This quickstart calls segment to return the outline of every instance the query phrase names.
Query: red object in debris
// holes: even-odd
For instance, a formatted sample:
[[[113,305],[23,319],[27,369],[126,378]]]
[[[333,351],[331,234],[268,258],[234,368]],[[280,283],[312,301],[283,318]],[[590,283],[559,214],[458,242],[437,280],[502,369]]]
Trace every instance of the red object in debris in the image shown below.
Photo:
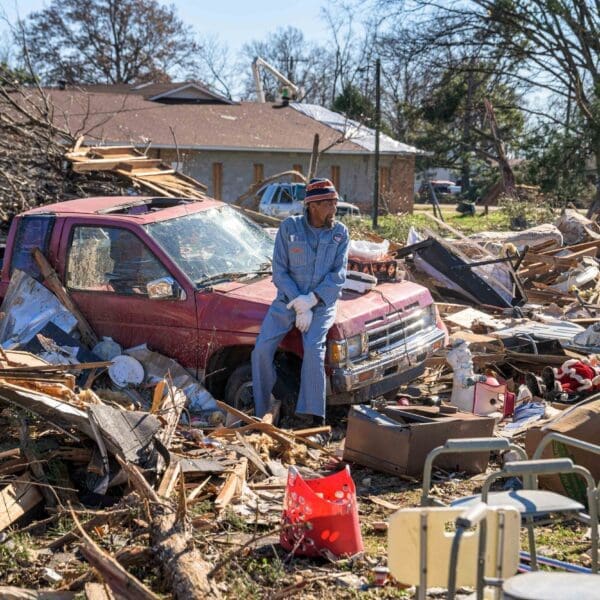
[[[503,418],[506,418],[512,416],[514,412],[515,398],[515,393],[510,392],[506,391],[504,397],[503,414]]]
[[[284,549],[298,555],[311,557],[322,556],[328,552],[337,557],[349,557],[363,551],[363,544],[359,525],[355,485],[350,475],[350,470],[347,465],[344,470],[322,478],[304,480],[293,466],[289,468],[282,520],[283,529],[280,536],[280,543]]]

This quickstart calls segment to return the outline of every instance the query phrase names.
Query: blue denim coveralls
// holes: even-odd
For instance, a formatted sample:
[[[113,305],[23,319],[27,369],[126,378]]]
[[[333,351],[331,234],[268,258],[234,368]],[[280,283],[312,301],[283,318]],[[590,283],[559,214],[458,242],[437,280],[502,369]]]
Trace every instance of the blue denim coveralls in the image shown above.
[[[332,227],[314,228],[309,225],[306,215],[289,217],[283,221],[276,236],[273,260],[273,282],[279,291],[264,320],[252,356],[253,392],[257,417],[262,417],[269,410],[271,394],[276,380],[276,373],[273,361],[276,350],[283,338],[295,326],[296,312],[292,309],[287,309],[286,305],[298,296],[312,292],[316,293],[321,300],[313,309],[313,319],[307,332],[302,334],[303,344],[303,357],[300,388],[296,412],[325,417],[325,377],[324,364],[327,333],[335,319],[336,303],[346,276],[349,235],[345,225],[335,221]]]

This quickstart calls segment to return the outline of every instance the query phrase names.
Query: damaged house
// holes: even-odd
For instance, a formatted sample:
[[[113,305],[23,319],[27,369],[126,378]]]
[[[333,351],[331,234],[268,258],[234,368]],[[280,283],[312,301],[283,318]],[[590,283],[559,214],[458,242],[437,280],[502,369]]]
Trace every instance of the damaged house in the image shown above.
[[[372,202],[375,136],[374,131],[320,106],[285,102],[278,104],[231,101],[194,82],[181,83],[130,85],[102,85],[45,89],[55,107],[54,118],[72,132],[85,135],[85,144],[125,145],[132,143],[141,148],[150,147],[147,155],[173,165],[183,172],[207,184],[209,195],[230,202],[235,200],[253,184],[271,175],[293,169],[304,174],[308,172],[314,136],[319,133],[321,153],[317,175],[331,179],[345,199],[368,211]],[[408,211],[412,208],[415,157],[421,151],[381,134],[379,178],[382,200],[391,212]]]

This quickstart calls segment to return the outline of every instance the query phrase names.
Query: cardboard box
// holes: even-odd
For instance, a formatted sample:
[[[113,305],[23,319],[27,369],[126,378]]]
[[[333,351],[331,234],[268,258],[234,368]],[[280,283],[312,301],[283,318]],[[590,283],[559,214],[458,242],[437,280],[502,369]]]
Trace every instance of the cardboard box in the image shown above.
[[[525,448],[530,459],[543,437],[550,432],[557,432],[584,441],[600,445],[600,400],[587,399],[569,407],[553,419],[540,425],[534,426],[527,430],[525,438]],[[542,458],[571,458],[575,463],[589,469],[596,482],[600,479],[600,457],[596,454],[554,441],[543,450]],[[578,475],[574,474],[563,474],[539,477],[539,487],[566,495],[586,505],[587,499],[584,480]]]
[[[426,456],[432,449],[445,443],[447,439],[458,438],[489,437],[493,435],[495,419],[462,412],[446,413],[435,407],[387,407],[380,412],[363,405],[353,406],[349,414],[343,459],[354,462],[374,469],[396,475],[405,475],[421,477]],[[480,453],[442,454],[433,465],[449,471],[465,471],[469,473],[480,473],[486,470],[489,459],[489,451]]]

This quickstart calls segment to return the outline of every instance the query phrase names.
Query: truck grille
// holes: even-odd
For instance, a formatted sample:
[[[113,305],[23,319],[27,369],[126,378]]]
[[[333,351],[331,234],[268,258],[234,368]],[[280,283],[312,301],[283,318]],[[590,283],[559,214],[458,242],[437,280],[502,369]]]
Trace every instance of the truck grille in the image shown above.
[[[415,311],[408,315],[399,311],[377,319],[366,324],[366,329],[368,337],[368,347],[369,353],[375,352],[380,353],[394,348],[399,345],[404,343],[405,339],[416,333],[426,325],[427,309],[423,308]]]

